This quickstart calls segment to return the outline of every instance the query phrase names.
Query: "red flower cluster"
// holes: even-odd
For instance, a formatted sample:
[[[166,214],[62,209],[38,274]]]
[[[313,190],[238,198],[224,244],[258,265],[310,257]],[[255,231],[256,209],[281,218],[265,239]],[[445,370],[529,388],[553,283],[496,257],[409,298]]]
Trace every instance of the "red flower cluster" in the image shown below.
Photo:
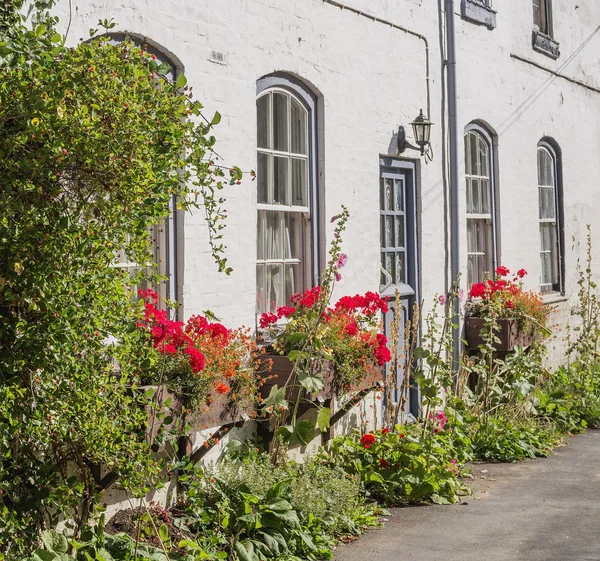
[[[379,366],[383,366],[383,365],[391,360],[391,354],[389,349],[387,346],[387,340],[386,336],[380,333],[376,335],[374,355],[375,359],[376,359]]]
[[[376,439],[374,435],[370,433],[367,433],[361,437],[360,441],[364,448],[368,449],[375,443]]]
[[[312,308],[319,299],[321,294],[321,286],[317,286],[305,291],[304,295],[297,294],[293,294],[290,299],[291,303],[299,307],[308,308]]]
[[[335,304],[335,311],[356,312],[361,312],[367,315],[373,316],[379,311],[386,313],[389,308],[387,301],[383,299],[379,294],[372,292],[368,292],[364,295],[344,296]]]

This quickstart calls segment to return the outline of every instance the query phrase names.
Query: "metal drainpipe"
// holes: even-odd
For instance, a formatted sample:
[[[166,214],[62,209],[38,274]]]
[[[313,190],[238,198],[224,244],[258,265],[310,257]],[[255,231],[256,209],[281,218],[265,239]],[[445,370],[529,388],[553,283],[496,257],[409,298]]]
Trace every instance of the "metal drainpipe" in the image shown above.
[[[426,37],[421,34],[387,20],[379,18],[363,11],[344,4],[335,0],[323,0],[323,2],[366,18],[372,21],[398,30],[415,37],[423,41],[425,46],[426,68],[426,92],[427,114],[427,118],[431,119],[430,79],[429,45]]]
[[[448,122],[449,136],[449,178],[450,200],[450,221],[451,275],[450,279],[451,289],[457,280],[460,272],[460,244],[459,203],[458,143],[457,99],[456,88],[456,60],[454,10],[454,0],[445,0],[446,33],[447,51]],[[453,356],[454,368],[458,370],[461,344],[460,332],[462,327],[458,319],[458,328],[453,330]],[[460,301],[455,298],[454,311],[456,318],[460,318]]]

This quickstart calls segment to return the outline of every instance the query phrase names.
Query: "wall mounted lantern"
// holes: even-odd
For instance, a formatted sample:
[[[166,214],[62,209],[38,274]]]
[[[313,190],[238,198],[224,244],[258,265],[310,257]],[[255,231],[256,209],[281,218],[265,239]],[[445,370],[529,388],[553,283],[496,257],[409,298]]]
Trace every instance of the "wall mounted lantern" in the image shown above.
[[[413,136],[418,146],[411,145],[406,139],[406,133],[403,126],[399,127],[397,136],[398,148],[399,153],[403,153],[408,148],[415,150],[419,150],[422,156],[425,155],[426,149],[430,147],[430,142],[431,126],[434,124],[426,118],[421,109],[419,116],[417,116],[411,124],[413,129]]]

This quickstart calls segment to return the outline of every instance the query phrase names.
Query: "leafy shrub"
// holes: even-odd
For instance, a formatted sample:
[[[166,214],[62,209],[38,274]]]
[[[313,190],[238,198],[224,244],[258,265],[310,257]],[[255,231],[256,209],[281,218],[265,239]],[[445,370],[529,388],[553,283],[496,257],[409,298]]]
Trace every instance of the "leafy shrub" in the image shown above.
[[[367,493],[372,497],[383,501],[387,504],[418,503],[429,500],[441,504],[447,504],[455,502],[460,494],[466,494],[466,489],[459,478],[459,465],[446,446],[446,439],[432,432],[425,432],[418,424],[406,427],[396,426],[393,432],[386,429],[359,437],[359,435],[338,437],[331,442],[331,450],[326,456],[332,464],[340,467],[350,474],[358,476]]]

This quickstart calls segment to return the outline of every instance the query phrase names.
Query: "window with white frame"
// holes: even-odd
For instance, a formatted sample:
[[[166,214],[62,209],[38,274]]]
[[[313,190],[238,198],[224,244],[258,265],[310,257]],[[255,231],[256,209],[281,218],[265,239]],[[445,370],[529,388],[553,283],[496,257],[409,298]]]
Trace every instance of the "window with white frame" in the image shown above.
[[[380,183],[380,207],[381,257],[381,286],[406,284],[406,238],[405,189],[403,176],[386,171],[381,172]]]
[[[149,235],[151,241],[153,258],[156,265],[156,274],[163,279],[155,288],[159,295],[159,307],[166,308],[166,300],[176,301],[177,297],[177,263],[176,220],[176,201],[174,195],[169,202],[169,217],[150,228]],[[183,71],[182,65],[173,61],[171,56],[165,53],[161,47],[150,41],[145,37],[127,33],[109,33],[110,44],[117,44],[129,39],[136,45],[155,57],[158,66],[164,65],[166,69],[163,74],[164,78],[170,81],[176,80],[179,73]],[[122,250],[117,257],[117,266],[127,269],[133,275],[138,273],[141,268],[147,268],[149,264],[140,264],[131,262]],[[171,310],[171,315],[175,317],[175,310]]]
[[[542,143],[538,146],[537,153],[538,187],[539,197],[540,256],[541,264],[541,277],[540,284],[542,292],[555,291],[562,292],[560,217],[559,190],[556,152],[549,145]]]
[[[486,275],[492,275],[495,267],[496,250],[495,201],[493,177],[492,140],[479,128],[468,128],[464,138],[465,150],[466,204],[467,246],[467,280],[469,287],[474,283],[483,281]]]
[[[292,90],[285,87],[272,86],[260,92],[256,101],[257,113],[257,189],[258,215],[256,276],[257,284],[256,307],[257,313],[272,311],[278,307],[289,303],[289,296],[310,287],[312,268],[311,207],[312,171],[313,167],[312,108]]]

